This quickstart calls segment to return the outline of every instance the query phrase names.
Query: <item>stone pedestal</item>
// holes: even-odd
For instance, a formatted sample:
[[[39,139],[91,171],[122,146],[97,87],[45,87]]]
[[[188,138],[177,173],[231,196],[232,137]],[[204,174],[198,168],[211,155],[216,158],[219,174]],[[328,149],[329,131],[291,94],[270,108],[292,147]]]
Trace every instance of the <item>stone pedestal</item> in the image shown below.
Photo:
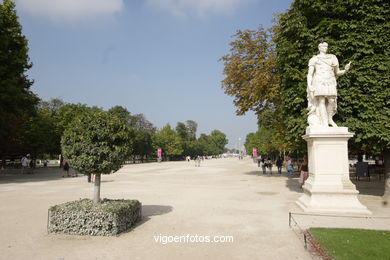
[[[352,137],[353,133],[348,132],[348,127],[307,127],[306,134],[302,137],[307,141],[308,147],[309,177],[305,183],[304,188],[304,194],[298,199],[297,203],[305,212],[312,213],[339,214],[362,214],[366,215],[371,213],[365,206],[360,203],[357,197],[358,193],[354,185],[349,178],[348,151],[348,139]]]

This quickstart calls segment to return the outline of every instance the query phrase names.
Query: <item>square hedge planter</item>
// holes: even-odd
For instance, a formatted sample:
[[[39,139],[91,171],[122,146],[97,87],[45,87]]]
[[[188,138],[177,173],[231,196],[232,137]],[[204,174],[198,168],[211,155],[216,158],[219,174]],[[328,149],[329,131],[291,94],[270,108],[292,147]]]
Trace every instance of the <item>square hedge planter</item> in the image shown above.
[[[78,235],[109,236],[115,235],[128,230],[137,222],[142,219],[142,204],[137,200],[115,200],[103,199],[100,204],[94,205],[93,200],[85,199],[81,199],[77,201],[68,202],[50,207],[48,213],[48,233],[62,233]]]

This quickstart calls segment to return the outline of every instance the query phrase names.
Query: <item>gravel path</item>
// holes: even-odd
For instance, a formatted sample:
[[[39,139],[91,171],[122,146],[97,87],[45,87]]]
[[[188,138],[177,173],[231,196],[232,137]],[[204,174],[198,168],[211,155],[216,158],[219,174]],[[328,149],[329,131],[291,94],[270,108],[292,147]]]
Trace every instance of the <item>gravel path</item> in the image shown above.
[[[47,209],[53,205],[81,198],[91,198],[93,194],[93,185],[89,184],[84,176],[76,178],[62,178],[60,169],[40,169],[33,175],[12,175],[0,174],[0,259],[168,259],[312,259],[309,253],[304,249],[302,241],[288,224],[288,215],[289,211],[302,212],[294,203],[302,192],[296,179],[288,179],[284,176],[260,174],[259,168],[249,159],[228,158],[202,161],[201,167],[195,167],[194,162],[172,162],[126,165],[117,173],[102,177],[102,185],[101,196],[113,199],[139,199],[143,205],[143,221],[131,231],[116,237],[95,237],[46,234]],[[185,242],[164,244],[155,240],[164,239],[174,235],[188,237],[193,240],[198,236],[198,242],[205,236],[232,236],[234,241],[230,243]],[[379,196],[362,195],[367,202]]]

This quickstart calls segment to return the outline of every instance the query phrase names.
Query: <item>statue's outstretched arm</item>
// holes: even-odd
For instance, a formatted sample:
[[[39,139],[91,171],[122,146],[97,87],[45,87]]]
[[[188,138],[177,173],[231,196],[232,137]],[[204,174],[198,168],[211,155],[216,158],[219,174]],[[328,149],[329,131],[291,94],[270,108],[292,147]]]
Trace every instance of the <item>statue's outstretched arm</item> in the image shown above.
[[[345,69],[343,70],[339,70],[339,67],[337,67],[335,68],[336,72],[335,70],[336,75],[337,75],[339,76],[344,74],[348,72],[350,68],[351,62],[349,62],[345,67]]]

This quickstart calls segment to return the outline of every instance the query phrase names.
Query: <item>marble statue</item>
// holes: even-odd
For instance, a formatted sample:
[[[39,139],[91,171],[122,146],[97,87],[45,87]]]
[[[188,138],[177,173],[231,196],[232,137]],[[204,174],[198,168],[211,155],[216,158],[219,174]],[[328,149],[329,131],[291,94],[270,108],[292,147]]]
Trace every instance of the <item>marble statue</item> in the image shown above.
[[[336,75],[344,75],[350,68],[351,61],[346,65],[344,70],[340,70],[338,60],[336,56],[332,54],[327,54],[328,44],[322,41],[318,46],[320,53],[309,60],[309,69],[307,77],[307,82],[308,114],[308,120],[309,126],[319,126],[328,127],[330,123],[330,126],[337,127],[333,119],[337,109],[337,88]]]

